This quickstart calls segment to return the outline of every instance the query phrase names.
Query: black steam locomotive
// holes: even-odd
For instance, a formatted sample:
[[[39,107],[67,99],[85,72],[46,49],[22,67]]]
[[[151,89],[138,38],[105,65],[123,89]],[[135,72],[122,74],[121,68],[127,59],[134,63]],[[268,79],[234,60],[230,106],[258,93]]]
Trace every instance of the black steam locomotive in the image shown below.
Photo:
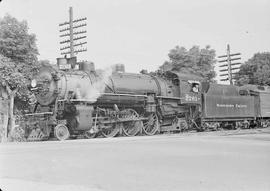
[[[111,70],[103,72],[95,70],[92,63],[83,62],[76,64],[65,64],[61,66],[71,66],[71,69],[65,68],[61,70],[48,66],[41,68],[39,74],[32,80],[31,88],[37,99],[32,113],[27,114],[26,136],[30,140],[43,140],[54,136],[60,140],[83,135],[89,138],[98,136],[113,137],[118,135],[133,136],[140,134],[152,135],[164,132],[179,132],[189,130],[199,130],[225,128],[246,128],[260,124],[267,127],[270,122],[270,89],[266,87],[259,87],[251,86],[239,88],[235,86],[230,86],[207,83],[197,76],[170,71],[154,75],[142,72],[141,74],[125,73],[122,65],[117,65]],[[67,61],[63,57],[62,61]]]

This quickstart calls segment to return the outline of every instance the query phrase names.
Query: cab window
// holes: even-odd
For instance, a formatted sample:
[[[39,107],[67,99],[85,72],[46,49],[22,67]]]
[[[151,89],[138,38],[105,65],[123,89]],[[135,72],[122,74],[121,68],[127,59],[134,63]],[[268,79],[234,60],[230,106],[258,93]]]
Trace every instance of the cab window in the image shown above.
[[[199,92],[199,84],[197,83],[192,83],[191,86],[192,87],[191,90],[192,92],[197,93]]]

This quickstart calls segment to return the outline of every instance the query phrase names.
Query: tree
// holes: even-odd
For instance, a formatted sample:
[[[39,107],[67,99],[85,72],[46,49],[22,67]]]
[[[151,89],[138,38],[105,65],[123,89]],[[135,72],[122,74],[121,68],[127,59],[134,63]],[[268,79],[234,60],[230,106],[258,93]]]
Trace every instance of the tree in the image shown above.
[[[0,19],[0,53],[2,56],[10,59],[10,62],[14,63],[12,66],[28,80],[32,76],[33,72],[37,70],[38,66],[37,58],[38,52],[36,44],[36,38],[34,34],[29,34],[27,22],[25,21],[19,21],[15,18],[7,14],[4,18]]]
[[[165,63],[159,68],[164,71],[173,70],[189,74],[194,74],[204,78],[205,79],[209,81],[213,81],[213,79],[215,76],[214,65],[216,61],[215,58],[215,51],[214,49],[210,49],[210,46],[206,46],[205,48],[200,49],[200,47],[198,46],[193,46],[191,49],[187,50],[186,48],[177,46],[174,49],[170,50],[169,55],[168,53],[169,59],[169,61],[165,61]]]
[[[15,18],[9,15],[5,15],[3,19],[0,19],[0,54],[4,55],[5,57],[9,58],[14,62],[19,63],[32,64],[36,62],[37,58],[38,52],[36,44],[36,38],[34,34],[29,34],[28,31],[28,26],[26,21],[19,21]]]
[[[270,52],[267,52],[263,53],[257,53],[251,58],[241,66],[239,71],[235,77],[237,86],[238,85],[251,84],[266,85],[270,85]]]
[[[10,100],[9,111],[10,124],[11,129],[13,128],[15,124],[14,111],[14,100],[16,95],[22,96],[21,92],[23,92],[27,91],[26,88],[27,81],[25,77],[16,69],[16,63],[11,61],[10,59],[0,55],[0,80],[1,84],[0,85],[5,88],[7,93]],[[19,93],[18,89],[19,90],[21,91]]]
[[[10,125],[12,129],[14,126],[14,119],[13,115],[14,101],[16,97],[18,101],[26,101],[28,97],[29,93],[27,87],[28,81],[36,70],[38,68],[37,59],[38,52],[36,44],[36,39],[34,34],[28,34],[28,26],[26,21],[19,21],[15,18],[10,16],[11,15],[7,15],[2,19],[0,19],[0,80],[1,84],[6,90],[8,94],[10,101]]]

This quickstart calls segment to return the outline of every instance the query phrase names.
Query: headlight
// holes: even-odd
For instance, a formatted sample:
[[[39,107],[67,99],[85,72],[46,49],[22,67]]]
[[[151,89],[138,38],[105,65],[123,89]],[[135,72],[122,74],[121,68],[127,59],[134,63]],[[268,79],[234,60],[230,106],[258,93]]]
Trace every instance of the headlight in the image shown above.
[[[37,82],[36,79],[33,79],[31,82],[31,87],[34,88],[37,86]]]

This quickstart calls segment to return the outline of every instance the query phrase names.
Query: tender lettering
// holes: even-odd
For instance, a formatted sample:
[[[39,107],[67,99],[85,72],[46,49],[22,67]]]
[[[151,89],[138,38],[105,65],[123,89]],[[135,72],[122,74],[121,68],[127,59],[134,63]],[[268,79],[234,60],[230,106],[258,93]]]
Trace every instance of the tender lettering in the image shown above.
[[[236,104],[236,106],[235,104],[236,108],[247,108],[247,105]]]
[[[232,108],[235,106],[231,104],[217,104],[217,107],[221,107]]]
[[[247,105],[241,104],[216,104],[217,107],[226,108],[247,108]]]

